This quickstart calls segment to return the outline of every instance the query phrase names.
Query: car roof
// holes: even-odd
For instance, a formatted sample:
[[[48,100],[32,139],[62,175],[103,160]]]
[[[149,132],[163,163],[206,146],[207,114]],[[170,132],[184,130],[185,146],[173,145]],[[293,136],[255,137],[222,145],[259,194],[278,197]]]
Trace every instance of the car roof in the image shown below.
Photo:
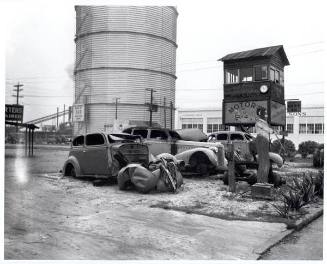
[[[136,126],[134,127],[129,127],[124,129],[123,131],[130,129],[147,129],[145,130],[152,129],[150,130],[155,129],[167,131],[171,131],[171,129],[158,127],[152,127],[140,126]]]

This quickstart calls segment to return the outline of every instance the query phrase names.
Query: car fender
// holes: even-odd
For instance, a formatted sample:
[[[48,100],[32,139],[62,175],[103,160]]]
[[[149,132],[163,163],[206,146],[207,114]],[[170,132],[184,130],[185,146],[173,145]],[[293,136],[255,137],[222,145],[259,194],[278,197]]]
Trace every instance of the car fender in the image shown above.
[[[65,173],[66,167],[68,164],[72,164],[74,166],[76,174],[77,177],[82,175],[79,163],[76,157],[72,156],[69,156],[67,160],[65,162],[63,166],[63,174]]]
[[[180,153],[175,155],[175,156],[178,160],[182,160],[186,163],[184,164],[189,164],[190,159],[193,154],[197,152],[200,152],[206,155],[207,159],[208,158],[212,165],[213,165],[216,167],[218,167],[218,160],[216,155],[213,150],[212,150],[208,148],[196,148],[192,149],[186,150]]]
[[[269,152],[269,158],[271,162],[276,164],[278,167],[282,167],[283,163],[283,159],[279,154],[271,152]],[[256,155],[257,160],[258,159],[258,155]]]

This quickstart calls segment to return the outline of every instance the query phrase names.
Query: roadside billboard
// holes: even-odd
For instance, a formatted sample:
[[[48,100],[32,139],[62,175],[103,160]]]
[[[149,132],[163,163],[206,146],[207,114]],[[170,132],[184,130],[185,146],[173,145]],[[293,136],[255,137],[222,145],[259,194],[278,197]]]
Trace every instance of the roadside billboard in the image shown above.
[[[5,107],[5,121],[12,122],[12,121],[19,122],[23,123],[23,115],[24,109],[23,105],[11,104],[6,104]]]

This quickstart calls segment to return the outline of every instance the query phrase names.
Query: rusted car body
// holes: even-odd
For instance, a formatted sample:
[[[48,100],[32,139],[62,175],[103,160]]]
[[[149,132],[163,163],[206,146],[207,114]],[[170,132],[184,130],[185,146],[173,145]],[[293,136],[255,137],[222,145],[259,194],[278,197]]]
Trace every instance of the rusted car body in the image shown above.
[[[248,133],[243,132],[239,131],[218,131],[220,132],[215,132],[208,135],[208,142],[219,142],[224,145],[226,151],[227,147],[227,143],[230,141],[234,145],[234,149],[238,151],[243,159],[248,160],[252,159],[252,155],[249,148],[249,142],[253,140],[253,136],[252,136]]]
[[[121,154],[131,163],[137,163],[147,165],[149,162],[150,155],[147,145],[137,142],[139,138],[128,135],[123,135],[115,134],[115,135],[100,133],[91,133],[89,134],[77,136],[73,139],[68,157],[64,164],[63,169],[64,175],[75,176],[79,177],[82,176],[89,176],[101,178],[117,177],[118,172],[121,167],[117,158],[116,155]]]
[[[124,133],[129,133],[133,135],[137,135],[142,137],[145,144],[148,145],[150,153],[156,156],[157,155],[163,153],[169,153],[176,156],[176,158],[185,162],[186,168],[190,167],[194,170],[199,173],[207,174],[208,172],[225,171],[227,168],[227,160],[225,159],[224,146],[218,142],[203,142],[182,140],[179,134],[173,130],[161,128],[137,127],[134,127],[123,130]]]

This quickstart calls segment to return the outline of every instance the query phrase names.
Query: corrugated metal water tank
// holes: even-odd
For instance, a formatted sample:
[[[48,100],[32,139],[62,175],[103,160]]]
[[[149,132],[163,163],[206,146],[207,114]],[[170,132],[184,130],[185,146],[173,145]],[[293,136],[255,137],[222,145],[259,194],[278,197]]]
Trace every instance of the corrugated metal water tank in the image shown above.
[[[175,7],[165,6],[76,6],[76,37],[75,88],[75,104],[85,104],[85,122],[75,123],[74,128],[74,135],[87,132],[102,131],[114,124],[116,115],[116,98],[119,98],[117,110],[117,115],[119,123],[140,124],[147,124],[149,117],[150,89],[154,89],[153,98],[153,103],[159,106],[157,112],[153,112],[153,124],[169,127],[173,124],[175,114],[172,109],[175,105],[175,96],[176,36],[177,11]]]

